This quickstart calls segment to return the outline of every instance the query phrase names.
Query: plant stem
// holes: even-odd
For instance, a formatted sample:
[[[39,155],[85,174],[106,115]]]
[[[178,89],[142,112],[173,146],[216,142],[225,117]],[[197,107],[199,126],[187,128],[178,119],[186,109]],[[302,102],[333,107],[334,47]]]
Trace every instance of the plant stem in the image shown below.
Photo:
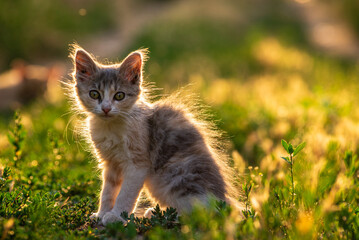
[[[249,202],[249,195],[247,195],[246,198],[247,198],[246,201],[246,212],[248,212]]]
[[[294,201],[294,193],[295,195],[294,186],[293,171],[293,158],[291,153],[290,155],[290,159],[291,165],[290,163],[291,169],[291,174],[292,190],[292,204]]]

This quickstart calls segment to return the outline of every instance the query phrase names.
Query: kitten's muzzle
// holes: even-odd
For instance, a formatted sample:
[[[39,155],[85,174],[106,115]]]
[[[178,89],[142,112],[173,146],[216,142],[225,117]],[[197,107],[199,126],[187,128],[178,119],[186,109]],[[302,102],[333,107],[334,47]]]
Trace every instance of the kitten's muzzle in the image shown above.
[[[111,107],[104,107],[103,105],[102,110],[107,116],[108,112],[112,111],[111,110]]]

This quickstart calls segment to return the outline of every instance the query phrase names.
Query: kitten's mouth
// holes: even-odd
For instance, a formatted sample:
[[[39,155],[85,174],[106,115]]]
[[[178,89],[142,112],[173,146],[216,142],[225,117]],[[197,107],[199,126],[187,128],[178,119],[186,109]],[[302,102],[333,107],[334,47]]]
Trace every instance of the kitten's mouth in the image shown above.
[[[107,118],[111,118],[112,116],[113,115],[105,114],[101,114],[100,117],[107,119]]]

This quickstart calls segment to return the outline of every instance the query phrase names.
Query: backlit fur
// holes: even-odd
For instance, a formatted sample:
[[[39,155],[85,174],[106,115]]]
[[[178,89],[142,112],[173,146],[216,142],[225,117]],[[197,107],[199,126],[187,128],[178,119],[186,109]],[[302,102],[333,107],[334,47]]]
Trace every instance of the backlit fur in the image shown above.
[[[140,193],[143,188],[147,188],[151,197],[163,207],[170,206],[175,208],[180,212],[190,210],[195,201],[207,205],[210,197],[220,199],[238,207],[239,203],[234,199],[238,197],[237,191],[232,185],[232,173],[227,166],[227,157],[222,150],[221,135],[210,122],[202,120],[205,113],[194,98],[182,91],[178,91],[171,96],[151,103],[146,96],[147,90],[142,82],[142,70],[146,57],[147,50],[138,50],[132,53],[121,63],[103,65],[96,61],[94,57],[78,46],[73,46],[71,57],[74,62],[74,69],[71,82],[65,83],[71,101],[75,111],[86,116],[83,134],[90,144],[102,170],[102,176],[103,184],[101,193],[99,211],[92,216],[100,218],[103,224],[121,220],[120,214],[125,210],[130,213],[134,211]],[[100,92],[102,100],[94,100],[88,95],[92,89]],[[113,99],[117,91],[125,92],[125,98],[119,102]],[[111,109],[108,113],[104,113],[104,108]]]

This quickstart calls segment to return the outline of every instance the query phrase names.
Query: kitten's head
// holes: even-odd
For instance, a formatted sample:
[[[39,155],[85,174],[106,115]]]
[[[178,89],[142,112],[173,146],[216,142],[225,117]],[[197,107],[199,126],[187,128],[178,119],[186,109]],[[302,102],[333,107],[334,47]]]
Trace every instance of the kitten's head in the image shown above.
[[[139,99],[141,95],[142,69],[145,53],[144,51],[140,50],[130,53],[120,64],[108,65],[103,65],[96,62],[93,57],[84,50],[79,48],[75,51],[74,58],[74,70],[73,77],[75,81],[75,94],[82,110],[86,112],[105,119],[115,118],[121,116],[125,116],[135,103]]]

